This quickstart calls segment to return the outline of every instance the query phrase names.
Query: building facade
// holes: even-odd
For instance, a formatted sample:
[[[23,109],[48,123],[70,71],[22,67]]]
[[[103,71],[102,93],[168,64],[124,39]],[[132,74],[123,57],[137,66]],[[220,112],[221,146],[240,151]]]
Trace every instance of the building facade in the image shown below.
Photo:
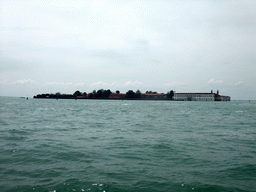
[[[230,97],[228,96],[223,96],[219,95],[219,94],[218,90],[217,93],[213,93],[212,91],[209,93],[174,93],[174,95],[173,100],[180,101],[230,101]]]
[[[140,98],[142,99],[151,100],[157,100],[164,99],[164,94],[156,94],[142,93]]]

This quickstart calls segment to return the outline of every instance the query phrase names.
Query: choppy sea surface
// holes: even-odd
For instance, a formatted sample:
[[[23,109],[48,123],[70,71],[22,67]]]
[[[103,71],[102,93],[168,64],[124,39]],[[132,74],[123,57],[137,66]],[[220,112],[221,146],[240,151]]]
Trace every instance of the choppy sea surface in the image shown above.
[[[256,101],[206,102],[145,101],[81,100],[75,100],[25,99],[12,97],[0,97],[0,191],[18,191],[56,192],[63,191],[116,192],[182,191],[204,192],[233,191],[256,191]]]

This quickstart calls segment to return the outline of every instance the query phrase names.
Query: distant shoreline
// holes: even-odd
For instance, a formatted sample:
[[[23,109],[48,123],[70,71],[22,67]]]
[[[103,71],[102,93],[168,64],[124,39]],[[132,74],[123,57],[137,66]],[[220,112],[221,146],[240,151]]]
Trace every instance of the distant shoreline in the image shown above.
[[[77,91],[72,94],[61,94],[60,92],[49,94],[50,93],[44,94],[39,94],[33,97],[33,98],[38,99],[87,99],[108,100],[173,100],[174,91],[172,89],[170,92],[164,93],[158,93],[155,91],[148,91],[145,93],[141,93],[140,89],[135,92],[132,90],[127,91],[126,93],[122,93],[118,90],[114,93],[109,90],[100,89],[99,91],[94,90],[93,92],[89,93]]]
[[[101,89],[97,91],[95,90],[88,94],[85,92],[81,92],[77,90],[75,93],[71,94],[61,94],[60,92],[49,94],[50,93],[44,94],[38,94],[32,98],[39,99],[76,99],[74,100],[81,99],[85,99],[108,100],[154,100],[177,101],[229,101],[231,100],[230,96],[220,95],[218,89],[216,93],[214,93],[212,89],[211,92],[201,92],[193,93],[195,92],[185,93],[176,93],[172,90],[166,93],[158,93],[155,91],[146,91],[146,93],[141,93],[140,89],[135,92],[132,90],[130,90],[125,93],[121,93],[117,90],[114,94],[109,89],[107,90]]]
[[[165,101],[175,101],[172,99],[167,99],[169,98],[163,99],[152,99],[148,98],[150,99],[140,98],[78,98],[74,97],[68,98],[60,98],[44,97],[38,97],[34,96],[33,98],[36,99],[50,99],[54,100],[52,99],[59,100],[57,99],[68,100],[157,100],[162,101],[160,100]]]

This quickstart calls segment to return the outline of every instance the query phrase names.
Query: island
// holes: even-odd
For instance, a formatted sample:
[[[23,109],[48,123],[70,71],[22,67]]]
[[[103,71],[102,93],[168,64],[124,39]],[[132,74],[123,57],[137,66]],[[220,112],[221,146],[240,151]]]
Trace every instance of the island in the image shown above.
[[[147,91],[143,93],[139,90],[138,89],[135,93],[133,90],[130,90],[125,93],[121,93],[117,90],[114,94],[111,90],[99,89],[98,91],[94,90],[93,92],[87,94],[86,92],[80,92],[79,90],[75,91],[73,94],[62,94],[58,92],[54,94],[53,93],[49,94],[50,93],[44,94],[39,94],[33,97],[33,98],[38,99],[98,99],[121,100],[159,100],[182,101],[229,101],[231,100],[230,96],[228,96],[220,95],[218,89],[216,94],[211,89],[211,92],[206,93],[208,92],[202,93],[204,92],[196,93],[177,93],[172,90],[166,93],[158,93],[155,91]]]

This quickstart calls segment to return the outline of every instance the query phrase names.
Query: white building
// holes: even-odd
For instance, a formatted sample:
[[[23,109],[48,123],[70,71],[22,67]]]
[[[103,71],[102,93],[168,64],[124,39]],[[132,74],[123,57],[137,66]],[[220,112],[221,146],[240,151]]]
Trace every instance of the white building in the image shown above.
[[[213,93],[212,91],[209,93],[174,93],[174,95],[173,99],[177,101],[230,101],[230,97],[228,96],[223,96],[219,95],[219,94],[218,90],[217,93]]]
[[[215,100],[216,101],[230,101],[230,99],[231,101],[230,96],[226,96],[218,95]]]

